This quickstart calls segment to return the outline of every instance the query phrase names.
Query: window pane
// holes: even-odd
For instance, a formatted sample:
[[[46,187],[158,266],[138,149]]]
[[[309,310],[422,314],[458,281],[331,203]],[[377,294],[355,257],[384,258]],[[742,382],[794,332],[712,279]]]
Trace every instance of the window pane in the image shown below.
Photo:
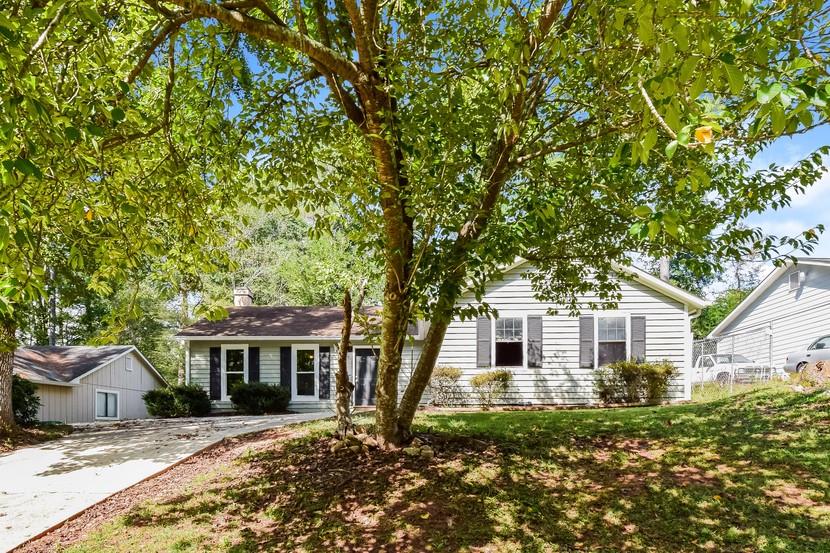
[[[625,360],[626,350],[626,342],[600,342],[598,345],[598,362],[600,367],[617,361]]]
[[[505,318],[505,319],[496,319],[496,341],[515,342],[513,341],[522,342],[522,318]]]
[[[118,396],[115,394],[105,394],[107,401],[107,417],[112,418],[117,418],[117,402]]]
[[[598,319],[598,341],[626,341],[626,317],[603,317]]]
[[[299,350],[296,352],[297,358],[297,372],[314,372],[314,350]]]
[[[106,417],[106,394],[99,391],[96,395],[96,417]]]
[[[233,374],[226,374],[226,389],[228,394],[232,393],[235,387],[244,381],[244,375],[240,373]]]
[[[226,372],[244,372],[244,350],[226,350]]]
[[[498,342],[495,346],[495,366],[504,366],[519,367],[523,365],[523,353],[522,342]]]
[[[296,375],[297,379],[297,396],[314,396],[315,377],[314,373],[299,373]]]

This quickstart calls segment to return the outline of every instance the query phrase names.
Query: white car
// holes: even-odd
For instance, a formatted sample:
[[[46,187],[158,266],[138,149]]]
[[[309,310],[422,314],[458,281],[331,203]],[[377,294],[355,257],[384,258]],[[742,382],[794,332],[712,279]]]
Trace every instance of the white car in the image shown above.
[[[788,375],[783,371],[774,368],[769,375],[769,369],[740,354],[711,354],[700,356],[695,364],[694,383],[715,382],[722,386],[729,384],[730,378],[734,373],[734,382],[749,382],[763,379],[768,376],[787,379]]]

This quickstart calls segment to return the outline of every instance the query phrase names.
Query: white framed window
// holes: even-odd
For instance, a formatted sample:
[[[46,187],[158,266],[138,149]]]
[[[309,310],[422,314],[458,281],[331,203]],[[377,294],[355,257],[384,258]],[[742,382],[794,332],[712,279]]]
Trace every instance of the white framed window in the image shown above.
[[[595,367],[601,367],[619,361],[627,360],[630,355],[630,319],[628,315],[616,314],[614,315],[599,315],[595,317],[596,324]]]
[[[230,395],[236,385],[248,382],[248,348],[247,344],[223,344],[221,347],[221,395],[224,402],[230,400]]]
[[[317,376],[319,364],[319,346],[316,344],[294,344],[292,347],[292,380],[291,384],[292,394],[292,401],[316,401],[318,397],[318,380]]]
[[[119,392],[110,390],[103,390],[95,389],[95,419],[100,420],[116,420],[120,419],[120,397]]]
[[[499,367],[522,367],[524,364],[524,319],[521,317],[509,317],[503,318],[495,319],[494,323],[495,331],[493,365]]]
[[[126,371],[131,372],[133,371],[133,361],[132,357],[128,355],[125,359],[125,367]]]

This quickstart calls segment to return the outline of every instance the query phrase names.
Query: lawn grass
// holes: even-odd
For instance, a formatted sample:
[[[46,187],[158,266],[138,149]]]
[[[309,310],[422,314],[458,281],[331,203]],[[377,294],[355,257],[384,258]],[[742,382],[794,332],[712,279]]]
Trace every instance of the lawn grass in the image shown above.
[[[798,394],[776,386],[750,390],[734,396],[696,404],[604,410],[421,414],[416,428],[437,452],[431,463],[399,453],[329,454],[326,434],[332,423],[310,423],[304,436],[245,453],[229,466],[218,466],[185,487],[112,520],[67,550],[75,553],[99,551],[449,551],[762,551],[815,552],[830,551],[830,396],[824,393]]]
[[[0,434],[0,455],[7,453],[19,448],[37,444],[62,437],[72,432],[72,427],[68,425],[50,423],[17,428],[10,434]]]

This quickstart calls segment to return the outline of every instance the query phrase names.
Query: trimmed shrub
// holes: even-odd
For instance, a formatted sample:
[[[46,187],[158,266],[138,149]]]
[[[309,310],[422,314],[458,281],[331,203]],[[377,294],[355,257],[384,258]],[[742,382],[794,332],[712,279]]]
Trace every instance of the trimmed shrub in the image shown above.
[[[655,403],[664,399],[671,379],[679,373],[676,368],[670,361],[654,362],[639,362],[632,360],[616,362],[596,370],[594,374],[594,382],[601,401],[608,404],[615,403]]]
[[[148,391],[142,397],[150,415],[162,418],[196,417],[208,415],[211,409],[210,399],[206,391],[197,384],[171,386]]]
[[[277,413],[286,411],[291,398],[290,393],[286,388],[271,384],[257,382],[253,383],[243,383],[235,386],[231,394],[231,399],[235,407],[240,413],[250,415],[260,415],[268,413]]]
[[[437,406],[456,406],[464,404],[464,395],[459,384],[462,374],[462,369],[455,367],[438,366],[434,369],[429,383],[429,387],[432,403]]]
[[[33,383],[24,379],[17,375],[13,375],[12,380],[12,406],[14,418],[17,424],[25,426],[36,424],[38,410],[41,404],[37,391],[37,386]]]
[[[506,394],[512,381],[512,374],[509,370],[501,369],[481,373],[473,377],[470,382],[482,408],[486,410],[490,408]]]

